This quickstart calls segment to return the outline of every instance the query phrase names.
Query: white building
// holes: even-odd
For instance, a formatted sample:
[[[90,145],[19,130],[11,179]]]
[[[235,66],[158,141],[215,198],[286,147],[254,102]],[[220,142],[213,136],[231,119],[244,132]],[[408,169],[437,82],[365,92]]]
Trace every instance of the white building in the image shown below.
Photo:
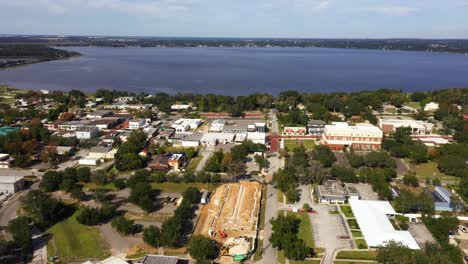
[[[222,119],[215,119],[217,120],[213,120],[210,126],[209,132],[222,132],[224,127],[226,123],[226,120]]]
[[[88,113],[86,117],[92,119],[101,119],[108,116],[112,115],[112,113],[111,111],[103,110],[98,110],[91,113]]]
[[[350,199],[349,202],[354,215],[368,246],[372,248],[376,248],[381,246],[385,246],[386,243],[391,240],[401,243],[412,249],[420,249],[416,241],[410,233],[409,231],[405,231],[395,230],[389,219],[397,214],[388,201],[360,200],[354,199]]]
[[[424,108],[424,111],[435,111],[439,109],[439,104],[434,102],[429,102],[431,103],[426,104]]]
[[[204,133],[200,140],[201,144],[204,145],[209,145],[214,146],[218,144],[224,144],[233,143],[235,138],[235,134],[229,133]]]
[[[104,147],[99,146],[91,148],[88,154],[88,157],[90,157],[102,159],[114,159],[117,149],[113,149],[110,147]]]
[[[81,127],[75,131],[76,137],[78,139],[89,139],[97,137],[99,134],[99,129],[96,127]]]
[[[380,150],[383,137],[383,132],[377,127],[367,123],[359,123],[353,126],[352,126],[345,122],[333,122],[332,125],[326,125],[322,138],[324,145],[328,146],[332,150],[340,151],[348,149],[361,150]]]
[[[136,130],[137,130],[144,127],[146,124],[146,120],[142,118],[137,118],[139,119],[133,119],[129,121],[129,129]]]
[[[75,131],[80,128],[86,125],[89,121],[78,121],[74,120],[76,121],[68,121],[58,124],[58,129],[61,130],[71,131]]]
[[[289,136],[303,136],[307,134],[307,128],[305,127],[284,127],[283,132],[284,135]]]
[[[87,156],[79,160],[79,165],[92,166],[97,166],[100,162],[101,159],[96,157],[93,157]]]
[[[12,167],[13,165],[14,159],[9,155],[11,154],[1,153],[0,154],[0,168],[2,168],[7,169]]]
[[[378,121],[378,125],[384,133],[393,132],[395,132],[397,128],[406,127],[407,127],[411,128],[412,132],[412,134],[417,135],[422,135],[429,134],[432,132],[434,125],[430,123],[418,120],[406,119],[379,119]]]
[[[258,132],[248,132],[247,135],[247,140],[251,140],[253,143],[262,144],[266,144],[266,133]]]
[[[22,176],[0,176],[0,192],[12,194],[17,192],[23,189],[24,187],[24,177]]]
[[[188,104],[175,104],[171,106],[171,110],[175,111],[182,110],[187,110],[191,108],[192,106]]]
[[[177,120],[173,123],[172,127],[176,129],[176,132],[186,132],[190,130],[194,130],[200,126],[202,122],[202,120],[200,119],[188,119],[182,118]]]

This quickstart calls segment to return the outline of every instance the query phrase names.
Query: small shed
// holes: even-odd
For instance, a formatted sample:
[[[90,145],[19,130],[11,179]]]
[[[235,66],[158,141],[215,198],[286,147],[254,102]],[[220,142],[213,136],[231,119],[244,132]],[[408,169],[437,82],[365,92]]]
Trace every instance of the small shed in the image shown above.
[[[206,190],[205,190],[202,195],[201,200],[201,204],[207,204],[209,201],[209,192]]]

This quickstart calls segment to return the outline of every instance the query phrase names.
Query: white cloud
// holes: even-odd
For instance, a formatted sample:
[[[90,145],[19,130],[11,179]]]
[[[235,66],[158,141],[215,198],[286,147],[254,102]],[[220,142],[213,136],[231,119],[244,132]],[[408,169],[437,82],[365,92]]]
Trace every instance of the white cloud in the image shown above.
[[[404,7],[397,6],[393,7],[378,7],[368,8],[367,10],[375,12],[381,14],[391,16],[407,16],[418,11],[418,9],[409,7]]]

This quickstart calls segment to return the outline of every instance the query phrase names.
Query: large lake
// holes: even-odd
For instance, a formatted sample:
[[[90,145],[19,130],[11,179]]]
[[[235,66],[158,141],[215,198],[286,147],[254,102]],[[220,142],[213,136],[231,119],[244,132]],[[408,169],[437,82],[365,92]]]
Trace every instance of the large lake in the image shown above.
[[[371,50],[334,49],[318,48],[117,48],[76,47],[68,49],[80,52],[83,56],[68,60],[47,62],[20,67],[0,70],[0,83],[5,83],[17,88],[59,90],[79,89],[83,91],[94,91],[100,88],[122,90],[134,92],[146,91],[152,94],[160,91],[170,93],[184,92],[241,95],[256,92],[265,92],[276,94],[283,90],[294,89],[300,91],[318,92],[351,91],[367,89],[388,88],[401,89],[407,91],[424,90],[457,87],[468,87],[468,56],[460,54]]]

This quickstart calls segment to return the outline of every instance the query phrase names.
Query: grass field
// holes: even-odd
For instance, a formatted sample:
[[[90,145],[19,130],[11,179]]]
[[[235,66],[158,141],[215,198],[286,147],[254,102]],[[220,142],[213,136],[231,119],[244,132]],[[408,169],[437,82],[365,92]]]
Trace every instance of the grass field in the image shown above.
[[[284,142],[284,148],[288,151],[292,151],[296,148],[302,145],[303,146],[308,150],[313,149],[315,146],[315,141],[313,140],[309,140],[291,139],[285,139]]]
[[[107,190],[116,191],[118,190],[113,183],[109,183],[104,185],[99,185],[90,182],[85,184],[84,187],[85,190],[94,190],[92,189],[101,190]]]
[[[356,239],[354,240],[356,245],[358,249],[366,249],[368,248],[367,244],[364,239]]]
[[[359,237],[363,237],[362,232],[358,231],[351,231],[352,233],[352,235],[354,238]]]
[[[408,102],[404,104],[406,105],[413,108],[418,109],[420,109],[420,103],[418,102]]]
[[[282,191],[278,190],[277,193],[277,200],[279,203],[283,203],[284,201],[284,195]]]
[[[289,260],[289,263],[292,264],[319,264],[320,262],[320,260],[315,260],[316,259],[312,260],[305,260],[301,261]]]
[[[377,252],[375,251],[341,251],[337,254],[336,259],[344,259],[363,260],[376,260],[377,256]]]
[[[354,218],[354,215],[350,206],[346,205],[340,205],[340,208],[344,215],[348,218]]]
[[[437,168],[437,163],[432,161],[428,161],[427,163],[415,164],[411,163],[409,160],[405,160],[405,163],[410,165],[411,170],[415,172],[417,177],[421,179],[425,179],[428,177],[432,179],[437,178],[447,180],[459,180],[459,178],[457,177],[447,175],[439,171],[438,166]]]
[[[357,221],[354,219],[348,219],[347,221],[350,228],[351,229],[360,229],[358,223],[357,225]]]
[[[173,193],[180,193],[184,192],[187,188],[191,187],[195,187],[199,189],[205,189],[211,191],[215,190],[219,185],[215,184],[203,183],[179,183],[169,182],[166,182],[162,183],[152,183],[153,190],[154,189],[156,189],[162,191],[160,192]]]
[[[361,261],[358,260],[354,261],[343,261],[337,260],[332,263],[337,264],[357,264],[374,263],[378,263],[374,261],[363,261],[365,260]]]
[[[190,160],[190,161],[186,168],[187,171],[195,171],[203,156],[203,155],[200,154],[198,155]]]
[[[79,224],[76,219],[76,213],[64,221],[63,221],[51,227],[48,232],[54,236],[48,243],[47,247],[48,255],[53,256],[56,254],[62,262],[71,261],[69,260],[78,259],[83,260],[89,258],[102,259],[110,255],[108,248],[107,248],[100,232],[96,227],[89,227]]]
[[[288,212],[288,214],[296,216],[297,218],[301,220],[301,222],[299,228],[298,236],[305,242],[307,246],[313,248],[314,246],[314,242],[312,232],[312,228],[308,214]]]

